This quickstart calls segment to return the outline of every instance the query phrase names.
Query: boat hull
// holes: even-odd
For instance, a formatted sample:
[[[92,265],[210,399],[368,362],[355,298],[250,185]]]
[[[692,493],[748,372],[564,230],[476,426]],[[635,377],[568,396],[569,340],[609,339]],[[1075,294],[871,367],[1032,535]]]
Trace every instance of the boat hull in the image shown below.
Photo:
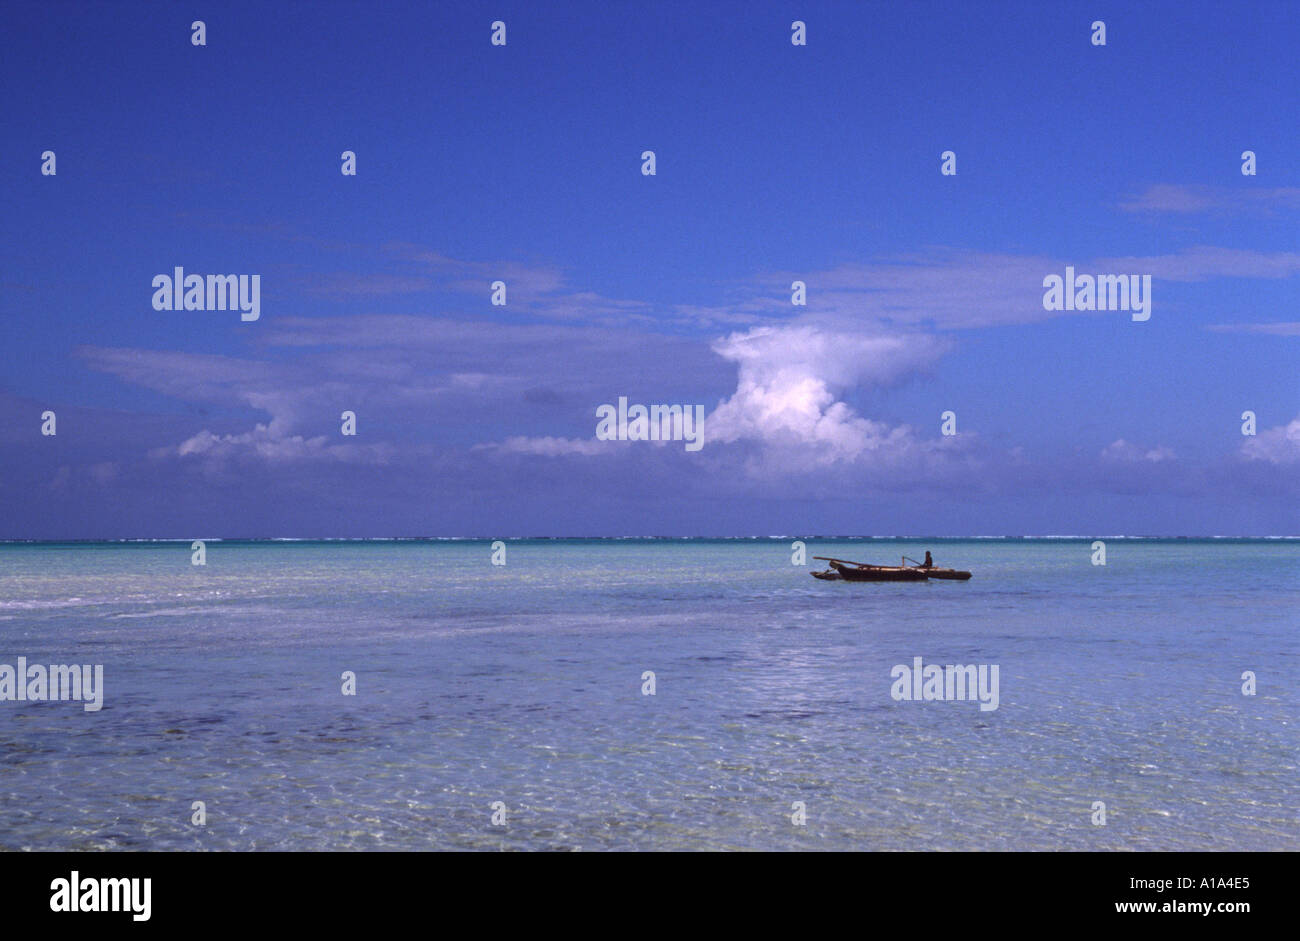
[[[917,568],[873,566],[852,567],[835,562],[830,562],[832,566],[842,579],[849,581],[905,581],[909,582],[918,581],[925,581],[929,578],[925,570]]]
[[[927,572],[929,578],[935,579],[958,580],[967,580],[971,578],[971,572],[944,568],[930,568],[922,570]]]

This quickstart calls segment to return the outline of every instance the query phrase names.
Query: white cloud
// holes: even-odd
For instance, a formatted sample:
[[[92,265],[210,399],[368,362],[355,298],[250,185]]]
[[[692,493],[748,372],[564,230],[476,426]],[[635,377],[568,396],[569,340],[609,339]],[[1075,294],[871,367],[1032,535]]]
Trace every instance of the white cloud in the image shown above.
[[[790,456],[807,466],[852,461],[872,452],[884,454],[914,447],[917,441],[907,426],[893,427],[860,416],[838,396],[846,389],[861,385],[886,386],[933,363],[948,347],[940,338],[920,335],[869,336],[827,332],[811,326],[761,327],[716,341],[713,350],[739,365],[737,390],[705,419],[705,440],[710,443],[748,441],[792,452]]]
[[[1098,259],[1091,263],[1092,270],[1104,272],[1131,272],[1152,275],[1154,279],[1178,282],[1198,282],[1218,278],[1278,279],[1288,278],[1300,273],[1300,252],[1271,252],[1210,246],[1195,246],[1174,254],[1155,256],[1130,256]],[[1086,265],[1079,270],[1088,270]]]
[[[1196,213],[1214,210],[1229,210],[1253,212],[1267,212],[1277,208],[1300,208],[1300,188],[1235,188],[1180,184],[1156,184],[1148,187],[1144,192],[1119,203],[1120,210],[1132,212]]]
[[[1262,335],[1285,336],[1300,336],[1300,321],[1288,322],[1252,322],[1217,324],[1206,327],[1208,331],[1224,333],[1242,333]]]
[[[1259,432],[1256,436],[1247,438],[1242,446],[1242,454],[1249,459],[1266,461],[1273,464],[1285,464],[1300,463],[1300,416],[1284,426],[1279,426]]]
[[[329,444],[326,436],[307,438],[300,435],[290,435],[277,428],[276,421],[267,424],[259,423],[249,432],[219,435],[205,429],[185,440],[179,446],[155,449],[150,456],[159,459],[168,457],[201,458],[210,467],[244,459],[258,459],[269,464],[324,460],[348,463],[385,463],[393,454],[389,445]]]
[[[1174,460],[1176,456],[1172,449],[1162,445],[1154,448],[1145,448],[1128,442],[1121,438],[1106,446],[1101,453],[1101,458],[1106,461],[1133,462],[1144,461],[1155,463]]]
[[[592,439],[582,439],[551,437],[535,437],[515,436],[506,439],[502,442],[476,445],[474,450],[488,450],[553,457],[572,454],[593,455],[603,452],[609,453],[612,449],[610,443]]]
[[[1041,322],[1065,316],[1101,316],[1099,312],[1069,312],[1044,310],[1042,280],[1049,274],[1061,275],[1068,264],[1081,273],[1146,273],[1161,281],[1198,282],[1220,278],[1281,279],[1300,275],[1300,252],[1272,252],[1201,245],[1165,255],[1100,258],[1017,255],[938,248],[822,270],[774,272],[733,286],[726,304],[679,305],[674,312],[681,321],[721,329],[762,324],[787,324],[791,315],[790,285],[795,279],[807,282],[807,307],[799,309],[799,322],[815,323],[828,330],[858,333],[871,324],[878,330],[893,328],[913,330],[930,325],[939,330],[967,329]]]

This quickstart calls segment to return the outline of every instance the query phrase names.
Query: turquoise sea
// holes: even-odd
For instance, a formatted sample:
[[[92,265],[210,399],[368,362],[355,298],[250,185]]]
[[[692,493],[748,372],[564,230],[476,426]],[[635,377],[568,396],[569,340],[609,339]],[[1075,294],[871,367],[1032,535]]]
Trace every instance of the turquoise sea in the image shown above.
[[[512,540],[497,567],[488,541],[208,542],[206,566],[192,566],[189,542],[0,544],[0,663],[103,664],[104,709],[88,713],[76,702],[0,701],[0,849],[16,850],[146,849],[1153,850],[1300,850],[1300,541],[1106,539],[1107,565],[1092,565],[1091,539],[861,540],[806,538],[808,565],[792,565],[791,538],[739,540]],[[892,666],[925,663],[998,665],[999,708],[982,712],[976,702],[906,702],[891,698]],[[929,549],[937,563],[973,571],[970,582],[850,584],[810,579],[813,554],[891,563]],[[342,695],[344,671],[356,674],[356,696]],[[194,801],[206,805],[206,825],[192,824]],[[1254,672],[1257,694],[1242,695],[1244,672]],[[654,672],[655,695],[642,695],[645,672]],[[1096,801],[1105,802],[1106,824],[1094,825]],[[800,801],[807,824],[791,822]]]

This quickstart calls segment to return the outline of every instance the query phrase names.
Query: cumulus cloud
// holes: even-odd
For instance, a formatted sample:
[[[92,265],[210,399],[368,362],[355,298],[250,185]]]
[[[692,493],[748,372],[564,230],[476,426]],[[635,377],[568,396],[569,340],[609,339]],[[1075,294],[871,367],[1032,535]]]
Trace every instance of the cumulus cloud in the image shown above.
[[[217,435],[208,430],[204,430],[184,441],[174,451],[181,457],[198,456],[228,458],[247,449],[269,461],[276,462],[313,457],[325,453],[326,448],[324,436],[308,439],[298,436],[289,436],[274,432],[270,425],[258,423],[252,431],[234,435]]]
[[[1285,425],[1268,429],[1246,439],[1241,448],[1243,456],[1252,460],[1258,460],[1278,465],[1300,463],[1300,416]]]
[[[761,327],[716,341],[713,350],[739,366],[737,390],[705,419],[706,440],[712,443],[748,441],[796,453],[803,463],[822,464],[853,461],[869,453],[885,454],[917,446],[912,430],[866,419],[839,398],[845,389],[861,385],[886,386],[933,363],[948,347],[943,339],[921,335],[875,336],[827,332],[811,326]]]
[[[326,460],[348,463],[385,463],[393,454],[389,445],[330,444],[325,436],[307,437],[287,433],[281,426],[278,430],[274,421],[267,424],[257,423],[252,431],[236,434],[217,434],[205,429],[185,440],[179,446],[155,449],[150,456],[156,458],[174,457],[203,459],[210,467],[238,460],[255,459],[271,464]]]
[[[869,466],[872,471],[924,473],[948,456],[959,454],[974,436],[959,444],[952,438],[922,439],[908,425],[895,426],[859,415],[841,396],[851,388],[885,388],[928,368],[951,347],[947,339],[918,333],[884,335],[833,331],[807,324],[758,327],[718,339],[711,345],[714,353],[738,366],[735,390],[703,420],[706,459],[720,474],[743,467],[754,477],[778,477],[838,464],[841,468]],[[476,449],[550,457],[612,455],[623,451],[593,439],[515,436]]]

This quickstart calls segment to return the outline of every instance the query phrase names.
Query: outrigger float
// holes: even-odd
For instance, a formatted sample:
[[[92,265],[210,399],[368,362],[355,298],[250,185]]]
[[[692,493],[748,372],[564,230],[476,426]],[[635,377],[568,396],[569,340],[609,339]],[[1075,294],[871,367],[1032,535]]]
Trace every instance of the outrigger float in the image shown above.
[[[823,580],[868,581],[925,581],[930,579],[967,580],[971,578],[971,572],[924,565],[881,566],[825,557],[813,557],[818,560],[826,561],[831,565],[827,570],[811,572],[813,577]]]

